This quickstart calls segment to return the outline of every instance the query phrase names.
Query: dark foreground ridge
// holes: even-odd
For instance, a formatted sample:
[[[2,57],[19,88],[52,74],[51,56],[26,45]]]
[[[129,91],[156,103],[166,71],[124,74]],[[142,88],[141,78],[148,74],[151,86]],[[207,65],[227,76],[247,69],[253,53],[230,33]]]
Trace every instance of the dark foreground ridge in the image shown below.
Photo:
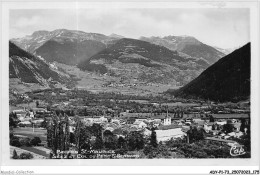
[[[212,100],[217,101],[238,101],[248,99],[250,95],[250,64],[251,60],[250,47],[250,42],[244,46],[236,50],[230,54],[224,57],[204,71],[200,76],[195,79],[185,86],[175,91],[167,91],[177,97],[190,98],[200,98]]]
[[[58,82],[64,82],[65,80],[56,72],[51,69],[50,68],[48,64],[31,54],[21,49],[11,42],[9,42],[9,78],[17,78],[26,83],[38,83],[44,85],[42,84],[50,83],[46,80],[51,79]]]

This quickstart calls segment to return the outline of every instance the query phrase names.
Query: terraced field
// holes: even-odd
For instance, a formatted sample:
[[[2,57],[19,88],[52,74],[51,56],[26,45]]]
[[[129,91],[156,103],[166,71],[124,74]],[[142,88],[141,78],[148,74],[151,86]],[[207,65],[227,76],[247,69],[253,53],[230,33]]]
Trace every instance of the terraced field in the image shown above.
[[[125,79],[121,77],[125,77],[123,76],[110,76],[106,74],[102,75],[91,72],[86,71],[82,71],[78,68],[75,66],[71,66],[59,63],[56,63],[57,67],[68,74],[69,74],[73,77],[76,82],[76,87],[81,89],[85,89],[96,93],[101,92],[116,92],[124,94],[133,95],[143,95],[158,94],[163,92],[169,89],[170,87],[171,89],[178,88],[173,84],[168,84],[150,83],[146,83],[139,80],[135,78],[133,73],[133,77]],[[118,67],[119,74],[124,74],[124,72],[131,71],[131,70],[118,66]],[[137,71],[133,66],[132,68],[133,71]]]

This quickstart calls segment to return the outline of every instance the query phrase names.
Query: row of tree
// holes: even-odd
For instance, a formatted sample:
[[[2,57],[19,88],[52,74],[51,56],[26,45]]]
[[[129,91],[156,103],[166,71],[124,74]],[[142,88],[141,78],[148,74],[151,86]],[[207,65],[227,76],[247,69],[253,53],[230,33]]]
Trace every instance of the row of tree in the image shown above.
[[[76,118],[75,130],[72,132],[69,131],[69,124],[68,117],[66,114],[62,115],[61,112],[59,116],[55,114],[52,119],[47,125],[47,144],[52,150],[55,155],[58,150],[63,151],[69,150],[70,147],[75,147],[80,154],[84,150],[90,150],[92,149],[97,150],[106,149],[110,150],[114,150],[118,149],[119,150],[130,151],[143,149],[145,142],[145,138],[142,132],[137,131],[129,132],[126,136],[118,137],[108,130],[104,130],[102,126],[99,124],[94,123],[93,125],[89,126],[85,125],[80,119],[81,118]]]
[[[64,115],[60,114],[58,117],[55,113],[52,117],[52,120],[48,122],[47,127],[47,146],[51,148],[54,152],[55,154],[59,149],[60,151],[64,150],[68,150],[69,148],[69,141],[70,137],[69,124],[68,116],[66,114]]]

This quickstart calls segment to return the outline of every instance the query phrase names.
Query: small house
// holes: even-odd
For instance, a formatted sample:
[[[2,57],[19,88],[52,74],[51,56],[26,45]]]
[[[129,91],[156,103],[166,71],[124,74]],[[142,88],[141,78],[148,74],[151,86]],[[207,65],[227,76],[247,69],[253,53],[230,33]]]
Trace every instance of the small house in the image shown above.
[[[132,124],[138,127],[139,128],[146,128],[147,126],[147,124],[142,121],[136,121]]]

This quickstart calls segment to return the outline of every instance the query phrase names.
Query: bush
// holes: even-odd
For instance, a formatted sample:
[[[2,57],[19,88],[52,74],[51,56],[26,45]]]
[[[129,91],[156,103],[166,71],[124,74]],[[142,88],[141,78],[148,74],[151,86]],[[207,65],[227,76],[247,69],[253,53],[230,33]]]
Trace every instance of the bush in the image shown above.
[[[30,142],[30,144],[34,146],[38,146],[41,142],[41,139],[38,137],[34,137]]]
[[[115,152],[117,154],[123,155],[127,153],[127,150],[123,148],[118,148],[120,149],[116,149]]]
[[[20,140],[20,142],[21,146],[25,146],[30,147],[31,145],[31,139],[29,138],[24,138]]]
[[[199,151],[196,150],[192,152],[192,157],[199,158],[207,158],[208,157],[207,153],[204,152],[199,150]]]
[[[169,147],[175,148],[175,152],[185,155],[186,158],[230,158],[230,152],[229,154],[230,149],[229,146],[225,145],[221,145],[220,143],[214,143],[208,142],[204,140],[193,142],[192,144],[188,144],[180,140],[175,140],[177,141],[171,140],[166,142],[166,145]],[[161,151],[159,152],[163,152],[165,151]]]
[[[143,152],[146,156],[147,155],[154,151],[153,146],[149,145],[148,145],[144,147]]]
[[[13,136],[11,140],[10,138],[10,145],[13,146],[18,147],[22,146],[20,142],[18,137]]]
[[[22,159],[32,159],[33,157],[34,156],[30,153],[28,153],[24,152],[20,154],[19,158]]]
[[[159,144],[157,148],[155,148],[151,145],[148,145],[144,147],[143,152],[148,158],[176,158],[180,156],[181,154],[172,153],[169,149],[170,148],[164,145],[160,144]]]

